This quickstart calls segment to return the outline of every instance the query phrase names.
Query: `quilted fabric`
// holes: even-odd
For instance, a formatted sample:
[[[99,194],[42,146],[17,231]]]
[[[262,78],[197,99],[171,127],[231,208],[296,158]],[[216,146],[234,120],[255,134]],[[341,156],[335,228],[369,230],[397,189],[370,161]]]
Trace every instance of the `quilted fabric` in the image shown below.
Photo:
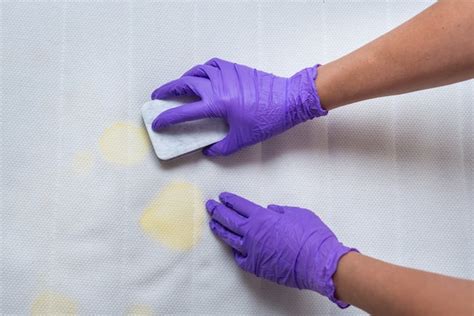
[[[209,159],[198,153],[161,164],[152,152],[141,121],[140,108],[155,87],[178,76],[192,66],[216,56],[284,76],[317,63],[327,63],[377,37],[430,5],[426,2],[254,1],[97,1],[2,1],[0,7],[1,70],[0,109],[0,314],[57,313],[99,314],[182,314],[313,315],[362,314],[355,306],[343,311],[318,294],[286,288],[252,277],[235,266],[230,250],[213,237],[206,224],[204,201],[223,191],[235,192],[263,205],[270,203],[300,206],[315,211],[346,245],[358,248],[362,253],[398,264],[464,278],[474,278],[473,171],[473,115],[474,87],[472,81],[420,92],[362,102],[345,107],[228,157]]]

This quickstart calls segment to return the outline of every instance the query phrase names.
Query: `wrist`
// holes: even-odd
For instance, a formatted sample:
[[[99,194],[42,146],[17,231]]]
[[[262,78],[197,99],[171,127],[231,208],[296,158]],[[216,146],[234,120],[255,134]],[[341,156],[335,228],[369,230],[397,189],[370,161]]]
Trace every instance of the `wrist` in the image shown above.
[[[318,69],[318,75],[314,81],[315,88],[318,92],[320,100],[321,107],[328,111],[338,106],[334,97],[335,93],[333,91],[334,86],[331,86],[330,81],[331,72],[328,65],[321,65]]]
[[[333,276],[332,279],[335,288],[334,297],[335,299],[345,301],[350,301],[348,296],[346,294],[346,290],[352,283],[350,279],[355,274],[354,270],[361,255],[358,251],[351,251],[341,257],[337,265],[336,271]]]
[[[322,67],[320,64],[314,66],[306,69],[308,76],[308,90],[307,106],[311,109],[310,111],[313,115],[311,118],[328,115],[328,110],[324,108],[321,102],[321,99],[317,88],[315,84],[319,75],[319,68]]]
[[[289,79],[289,83],[293,88],[292,90],[297,92],[295,96],[291,97],[289,101],[295,106],[292,116],[296,114],[296,123],[300,123],[314,118],[327,115],[328,112],[321,106],[320,98],[316,87],[314,83],[318,75],[318,68],[320,65],[318,65],[301,70],[290,78]]]
[[[296,273],[300,280],[297,287],[311,290],[329,298],[333,302],[343,309],[350,305],[336,297],[336,285],[333,279],[338,268],[339,261],[347,254],[357,250],[352,248],[348,248],[338,241],[331,231],[329,235],[323,238],[321,235],[307,241],[301,251]]]
[[[325,279],[325,291],[324,295],[341,308],[346,308],[350,305],[344,299],[340,298],[337,294],[337,285],[334,280],[336,274],[339,268],[339,265],[342,259],[346,257],[350,254],[358,253],[358,250],[354,248],[349,248],[343,245],[343,244],[336,240],[337,244],[336,246],[333,246],[333,251],[328,257],[326,267],[327,269]]]

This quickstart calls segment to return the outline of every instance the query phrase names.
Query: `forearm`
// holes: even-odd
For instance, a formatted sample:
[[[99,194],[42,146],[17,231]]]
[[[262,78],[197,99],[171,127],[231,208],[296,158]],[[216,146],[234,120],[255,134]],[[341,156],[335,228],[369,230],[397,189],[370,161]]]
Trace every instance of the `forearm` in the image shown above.
[[[444,85],[469,79],[474,77],[474,1],[443,1],[437,3],[395,29],[351,53],[341,58],[320,67],[316,84],[322,104],[328,110],[358,101],[377,97],[398,94]]]
[[[356,306],[372,314],[395,315],[474,315],[474,282],[470,281],[457,279],[440,275],[402,267],[390,264],[353,252],[341,257],[334,279],[338,298]]]

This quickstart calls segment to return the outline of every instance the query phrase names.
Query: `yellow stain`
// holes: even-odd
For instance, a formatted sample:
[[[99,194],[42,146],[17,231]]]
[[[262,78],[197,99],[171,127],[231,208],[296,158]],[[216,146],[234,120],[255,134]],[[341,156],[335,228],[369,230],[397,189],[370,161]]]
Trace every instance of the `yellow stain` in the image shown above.
[[[94,159],[92,153],[87,151],[79,151],[74,155],[72,163],[72,170],[77,174],[82,174],[89,173],[92,168],[94,161]]]
[[[32,315],[73,315],[77,314],[77,304],[70,298],[57,293],[51,292],[43,292],[36,297],[33,302],[31,309]]]
[[[171,248],[179,250],[187,250],[193,247],[200,238],[205,214],[203,202],[201,194],[198,188],[191,183],[183,182],[172,182],[160,191],[153,199],[145,209],[140,220],[140,225],[144,232],[153,238],[158,240],[165,245]]]
[[[151,307],[144,305],[133,305],[129,310],[127,314],[128,315],[150,316],[153,315],[153,311],[152,311]]]
[[[120,165],[131,165],[141,162],[150,149],[150,145],[147,134],[145,129],[130,123],[124,122],[118,122],[105,130],[100,138],[99,143],[101,154],[109,162]]]

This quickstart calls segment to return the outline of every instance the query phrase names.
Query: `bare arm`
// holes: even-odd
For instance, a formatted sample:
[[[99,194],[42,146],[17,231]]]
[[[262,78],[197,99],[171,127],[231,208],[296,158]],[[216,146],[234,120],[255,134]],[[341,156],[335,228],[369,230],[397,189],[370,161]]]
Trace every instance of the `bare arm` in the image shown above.
[[[328,110],[362,100],[435,87],[469,79],[474,77],[474,1],[443,1],[437,3],[397,28],[355,51],[339,59],[320,67],[316,83],[323,106]],[[395,315],[474,315],[474,282],[392,265],[357,253],[349,253],[340,260],[334,279],[338,298],[354,305],[372,314]]]
[[[358,101],[378,97],[397,94],[439,86],[474,78],[474,1],[443,1],[435,4],[402,25],[353,52],[341,58],[320,67],[316,83],[322,104],[327,110]]]
[[[341,258],[334,279],[338,298],[356,306],[372,314],[389,315],[474,315],[474,282],[402,267],[386,263],[357,253],[351,252]]]

